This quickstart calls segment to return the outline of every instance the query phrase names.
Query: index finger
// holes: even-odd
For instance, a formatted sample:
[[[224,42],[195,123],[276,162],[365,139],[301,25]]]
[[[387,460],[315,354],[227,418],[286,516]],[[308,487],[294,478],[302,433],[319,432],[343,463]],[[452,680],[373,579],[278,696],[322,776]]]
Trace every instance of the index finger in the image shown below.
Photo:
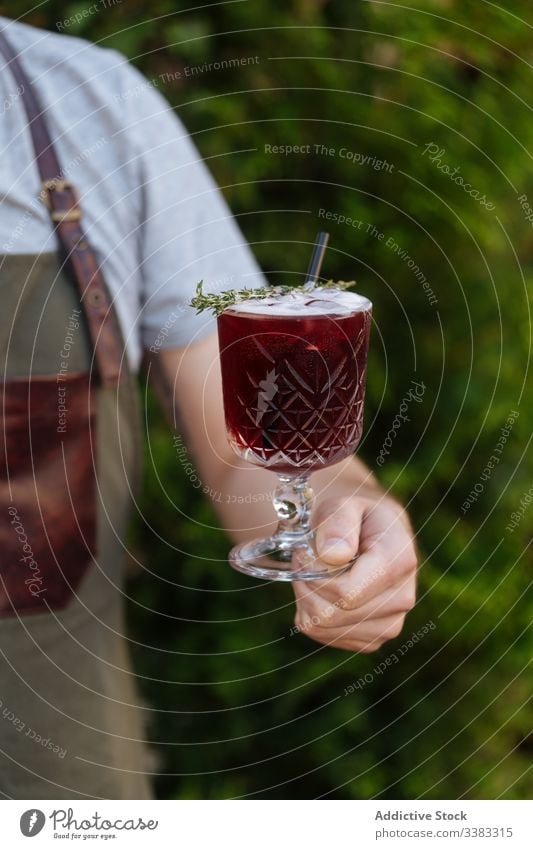
[[[398,525],[388,538],[370,542],[362,540],[361,553],[348,571],[328,580],[313,582],[312,589],[323,598],[333,602],[343,609],[354,609],[362,606],[403,580],[412,571],[414,562],[410,554],[412,543],[408,532]],[[301,586],[297,595],[305,595],[306,590]]]
[[[353,609],[363,605],[389,588],[396,579],[395,571],[381,546],[375,545],[358,557],[350,569],[330,582],[327,591],[329,596],[333,594],[337,597],[339,605],[347,609]]]

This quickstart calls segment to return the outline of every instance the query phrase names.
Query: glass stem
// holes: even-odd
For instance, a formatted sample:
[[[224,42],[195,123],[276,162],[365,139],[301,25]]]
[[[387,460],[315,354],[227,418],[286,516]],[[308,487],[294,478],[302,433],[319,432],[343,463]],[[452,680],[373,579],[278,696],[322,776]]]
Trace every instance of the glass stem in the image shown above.
[[[307,537],[311,534],[310,521],[310,513],[314,495],[313,490],[309,483],[308,474],[294,476],[279,475],[279,482],[274,492],[273,499],[273,504],[279,520],[277,531],[277,536],[282,536],[286,539],[290,538]]]

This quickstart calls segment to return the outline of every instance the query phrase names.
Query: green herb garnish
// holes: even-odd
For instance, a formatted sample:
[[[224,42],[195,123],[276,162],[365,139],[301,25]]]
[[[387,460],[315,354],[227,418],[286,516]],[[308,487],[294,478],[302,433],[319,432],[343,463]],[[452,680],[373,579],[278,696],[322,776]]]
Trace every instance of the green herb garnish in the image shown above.
[[[302,286],[288,286],[284,285],[254,289],[227,290],[219,294],[207,293],[203,292],[203,280],[197,284],[195,295],[189,304],[199,313],[210,309],[218,316],[225,310],[237,303],[252,299],[263,299],[277,295],[285,295],[298,290],[312,293],[314,289],[338,289],[345,290],[355,285],[355,281],[337,281],[329,280],[317,286],[306,289]]]

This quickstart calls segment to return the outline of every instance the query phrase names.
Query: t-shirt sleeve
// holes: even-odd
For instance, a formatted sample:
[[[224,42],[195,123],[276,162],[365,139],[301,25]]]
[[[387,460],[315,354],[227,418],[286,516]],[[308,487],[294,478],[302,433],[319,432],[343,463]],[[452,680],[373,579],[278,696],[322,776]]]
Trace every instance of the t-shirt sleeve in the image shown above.
[[[132,163],[140,185],[140,203],[141,219],[139,236],[141,276],[141,339],[144,349],[154,349],[185,346],[214,330],[215,324],[212,314],[197,314],[189,305],[199,281],[203,279],[205,292],[215,292],[244,287],[253,288],[266,284],[263,275],[225,200],[182,123],[153,85],[134,68],[124,62],[121,84],[126,108],[127,131],[132,147]]]

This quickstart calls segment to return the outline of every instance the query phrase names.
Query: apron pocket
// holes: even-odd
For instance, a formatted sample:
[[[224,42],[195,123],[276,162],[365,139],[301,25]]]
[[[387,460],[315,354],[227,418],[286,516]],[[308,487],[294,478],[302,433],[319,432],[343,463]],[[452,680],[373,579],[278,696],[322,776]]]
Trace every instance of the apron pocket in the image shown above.
[[[2,384],[4,422],[0,452],[0,617],[44,612],[65,607],[73,596],[93,560],[96,545],[95,416],[92,406],[90,373],[83,373],[10,379]]]

